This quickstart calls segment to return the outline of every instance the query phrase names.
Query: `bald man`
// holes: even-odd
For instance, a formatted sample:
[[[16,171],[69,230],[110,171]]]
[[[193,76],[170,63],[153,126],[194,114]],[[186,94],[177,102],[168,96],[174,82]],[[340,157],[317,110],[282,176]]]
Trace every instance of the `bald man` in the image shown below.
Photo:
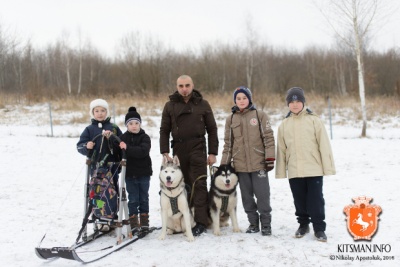
[[[192,231],[194,236],[198,236],[205,232],[208,222],[208,202],[207,179],[207,165],[213,165],[216,161],[216,156],[218,153],[218,142],[217,127],[211,106],[194,87],[193,79],[187,75],[182,75],[177,80],[177,91],[170,95],[169,100],[165,105],[163,110],[160,131],[160,152],[170,160],[172,161],[170,155],[169,138],[172,134],[171,146],[173,154],[178,156],[183,174],[185,183],[194,188],[194,192],[191,205],[194,209],[194,219],[196,224]],[[206,133],[208,138],[206,143],[205,137]]]

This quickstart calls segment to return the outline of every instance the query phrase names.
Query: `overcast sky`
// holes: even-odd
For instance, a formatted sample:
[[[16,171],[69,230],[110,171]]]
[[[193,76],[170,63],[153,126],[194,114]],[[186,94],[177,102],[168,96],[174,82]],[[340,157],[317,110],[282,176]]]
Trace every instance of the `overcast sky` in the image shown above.
[[[260,41],[278,47],[301,49],[311,45],[327,47],[334,43],[333,34],[320,14],[310,0],[184,0],[0,0],[0,24],[7,33],[11,33],[25,41],[29,39],[37,49],[60,40],[64,32],[69,35],[70,46],[74,47],[78,42],[79,30],[84,39],[89,39],[93,46],[101,52],[114,57],[123,37],[132,32],[139,32],[143,35],[159,39],[168,47],[172,47],[179,51],[187,48],[196,49],[205,44],[212,44],[217,41],[223,43],[244,41],[246,37],[246,23],[249,17]],[[400,41],[400,12],[398,9],[391,17],[388,23],[384,25],[383,29],[376,32],[371,46],[377,50],[384,50],[394,47],[399,47]]]

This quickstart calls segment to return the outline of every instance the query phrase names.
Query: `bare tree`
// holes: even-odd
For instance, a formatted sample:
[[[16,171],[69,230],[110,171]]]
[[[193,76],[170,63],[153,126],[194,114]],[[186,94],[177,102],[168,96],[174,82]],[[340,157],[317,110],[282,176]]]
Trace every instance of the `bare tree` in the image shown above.
[[[16,56],[16,51],[20,45],[20,41],[14,36],[9,33],[7,29],[5,29],[0,23],[0,92],[8,88],[5,88],[8,80],[10,79],[14,79],[11,74],[12,73],[7,63],[11,61],[13,65],[16,62],[12,58]]]
[[[67,81],[68,94],[71,95],[72,91],[71,78],[71,50],[68,44],[69,42],[69,33],[65,31],[63,31],[62,36],[60,41],[62,54],[62,58],[64,62]]]
[[[252,17],[250,16],[246,16],[246,41],[247,39],[246,48],[246,70],[247,86],[251,88],[253,87],[254,65],[254,58],[256,50],[258,46],[257,39],[258,41],[258,35],[254,28],[253,23]]]
[[[78,48],[79,62],[79,66],[78,83],[78,87],[77,92],[78,96],[81,92],[82,82],[82,58],[83,54],[82,43],[82,34],[80,29],[78,29]]]
[[[377,22],[381,1],[377,0],[328,0],[328,5],[318,7],[334,31],[336,36],[340,39],[340,42],[345,44],[353,50],[354,56],[357,63],[357,67],[359,90],[363,123],[361,137],[366,137],[367,121],[365,90],[364,64],[363,55],[366,49],[366,41],[373,24]]]

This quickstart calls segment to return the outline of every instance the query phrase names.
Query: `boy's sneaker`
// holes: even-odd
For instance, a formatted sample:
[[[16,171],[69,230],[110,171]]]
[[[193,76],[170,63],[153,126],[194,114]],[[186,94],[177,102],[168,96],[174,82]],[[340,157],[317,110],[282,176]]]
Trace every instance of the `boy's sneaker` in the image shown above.
[[[295,231],[295,236],[296,238],[300,238],[304,236],[305,234],[309,233],[310,229],[308,224],[303,224],[305,225],[300,225],[300,226],[296,232]]]
[[[325,231],[319,231],[315,232],[315,237],[316,237],[318,241],[325,242],[327,242],[327,237],[324,232]]]
[[[256,233],[260,231],[259,225],[250,224],[246,231],[246,233]]]
[[[196,223],[196,224],[192,229],[193,236],[199,236],[203,233],[206,232],[206,226],[200,223]]]
[[[261,230],[261,234],[264,236],[270,236],[272,233],[271,226],[262,226]]]

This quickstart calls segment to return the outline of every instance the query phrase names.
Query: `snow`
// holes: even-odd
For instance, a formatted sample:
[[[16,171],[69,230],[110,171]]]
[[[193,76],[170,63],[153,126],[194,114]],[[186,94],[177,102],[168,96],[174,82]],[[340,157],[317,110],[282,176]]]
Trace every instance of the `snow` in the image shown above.
[[[360,122],[355,121],[343,124],[333,125],[333,138],[331,142],[335,158],[337,175],[324,178],[324,190],[328,243],[322,243],[315,240],[311,233],[300,239],[293,238],[297,226],[292,196],[287,179],[275,179],[274,172],[270,173],[273,236],[264,237],[259,234],[244,234],[248,224],[240,199],[238,205],[238,219],[242,233],[233,233],[231,227],[222,228],[223,235],[219,237],[213,235],[211,230],[197,238],[190,244],[181,234],[169,236],[163,241],[158,240],[159,231],[155,231],[143,239],[89,266],[319,266],[399,266],[400,255],[399,206],[398,201],[400,164],[399,159],[400,126],[398,117],[371,121],[368,126],[368,138],[359,138]],[[85,124],[68,125],[62,122],[54,126],[54,137],[48,137],[52,134],[45,114],[46,104],[24,108],[30,111],[33,117],[21,116],[16,108],[1,109],[0,132],[0,146],[2,155],[0,163],[2,187],[0,201],[3,212],[3,221],[0,225],[2,236],[0,240],[2,266],[82,266],[77,262],[61,259],[46,261],[39,259],[33,251],[46,232],[44,243],[50,243],[55,246],[68,246],[74,242],[82,220],[83,183],[85,174],[85,157],[77,153],[75,146]],[[351,198],[364,195],[373,197],[372,203],[383,207],[379,219],[379,229],[371,241],[354,241],[348,232],[343,208],[353,203]],[[161,226],[158,175],[161,162],[158,140],[159,117],[153,116],[142,116],[145,130],[152,138],[151,154],[154,173],[151,181],[150,196],[150,225]],[[389,244],[392,250],[388,253],[338,252],[339,244]],[[394,256],[394,260],[370,261],[331,260],[330,255],[355,257],[373,256]],[[220,146],[222,150],[224,114],[218,114]],[[275,135],[280,120],[274,120],[273,125]],[[124,119],[122,115],[116,118],[118,123]],[[328,134],[329,124],[324,117]],[[345,122],[347,118],[335,118]],[[146,123],[150,118],[153,123]]]

